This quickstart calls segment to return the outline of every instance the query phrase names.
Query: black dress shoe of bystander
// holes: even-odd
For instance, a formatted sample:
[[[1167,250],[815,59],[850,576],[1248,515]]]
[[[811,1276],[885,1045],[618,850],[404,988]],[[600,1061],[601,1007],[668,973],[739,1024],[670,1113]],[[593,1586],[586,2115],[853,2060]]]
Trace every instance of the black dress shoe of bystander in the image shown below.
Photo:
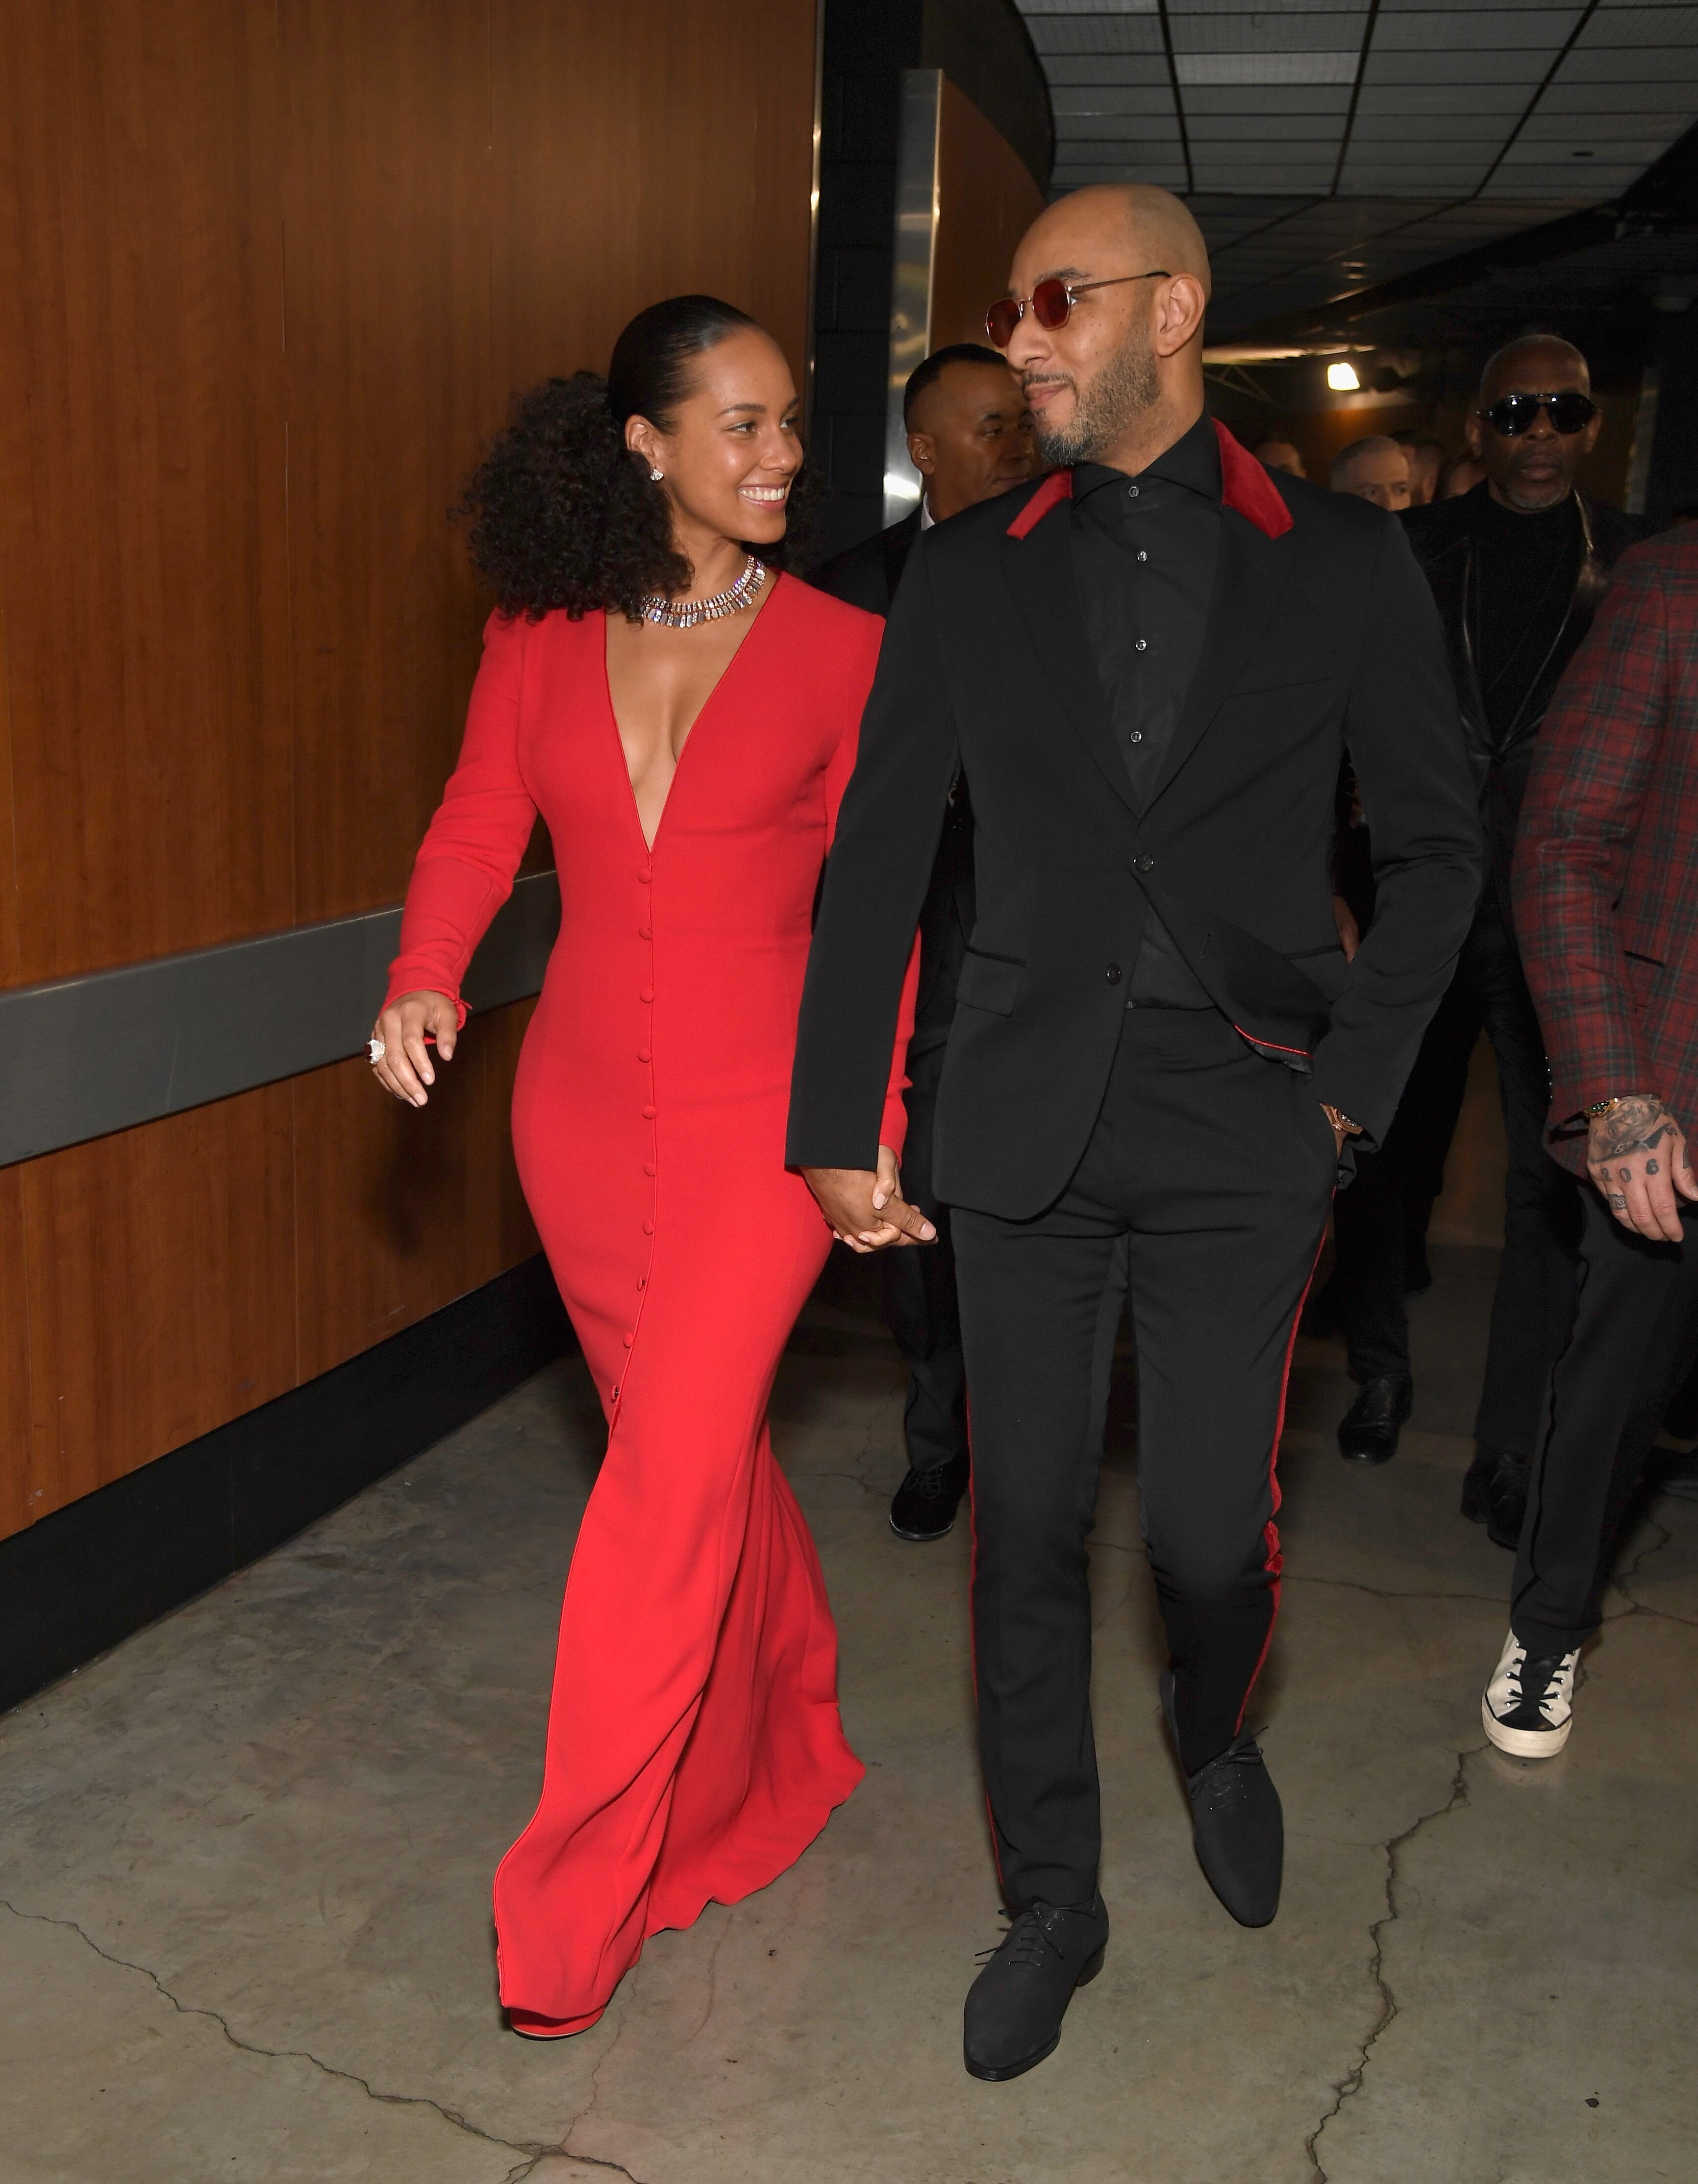
[[[1488,1492],[1487,1527],[1489,1538],[1497,1545],[1513,1552],[1518,1548],[1530,1488],[1530,1465],[1520,1459],[1506,1454],[1500,1458]]]
[[[1094,1980],[1101,1968],[1110,1926],[1100,1894],[1088,1908],[1070,1908],[1038,1903],[1013,1914],[1010,1929],[970,1988],[964,2011],[964,2060],[968,2073],[982,2080],[998,2082],[1020,2075],[1045,2059],[1059,2043],[1062,2020],[1075,1990]]]
[[[1278,1912],[1283,1875],[1283,1835],[1282,1804],[1253,1733],[1245,1730],[1215,1759],[1185,1778],[1193,1819],[1194,1842],[1200,1865],[1219,1900],[1239,1925],[1255,1929],[1270,1924]],[[1161,1677],[1161,1701],[1169,1730],[1178,1752],[1172,1670]]]
[[[1412,1381],[1406,1377],[1384,1376],[1366,1380],[1337,1430],[1340,1453],[1348,1460],[1373,1465],[1383,1464],[1396,1454],[1402,1424],[1407,1420],[1412,1407]]]
[[[890,1525],[899,1539],[922,1543],[942,1539],[952,1529],[960,1501],[970,1479],[970,1457],[966,1453],[927,1470],[910,1469],[893,1499],[889,1514]]]
[[[1500,1466],[1519,1460],[1489,1443],[1479,1442],[1463,1482],[1460,1512],[1468,1522],[1485,1524],[1489,1519],[1491,1491]]]

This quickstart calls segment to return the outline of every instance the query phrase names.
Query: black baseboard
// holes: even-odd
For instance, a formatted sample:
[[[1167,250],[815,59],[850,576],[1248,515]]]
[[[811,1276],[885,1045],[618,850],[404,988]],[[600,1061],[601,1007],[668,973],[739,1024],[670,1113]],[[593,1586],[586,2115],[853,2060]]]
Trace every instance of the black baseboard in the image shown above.
[[[387,1341],[0,1542],[0,1711],[9,1708],[270,1551],[472,1418],[572,1346],[569,1321],[540,1254]]]

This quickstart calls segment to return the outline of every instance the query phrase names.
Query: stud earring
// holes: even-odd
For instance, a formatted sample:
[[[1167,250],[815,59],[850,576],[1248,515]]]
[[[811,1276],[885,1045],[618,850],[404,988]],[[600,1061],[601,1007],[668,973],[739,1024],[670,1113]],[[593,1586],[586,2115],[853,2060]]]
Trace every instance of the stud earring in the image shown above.
[[[649,475],[650,481],[656,482],[661,482],[663,478],[663,473],[660,468],[651,465]]]

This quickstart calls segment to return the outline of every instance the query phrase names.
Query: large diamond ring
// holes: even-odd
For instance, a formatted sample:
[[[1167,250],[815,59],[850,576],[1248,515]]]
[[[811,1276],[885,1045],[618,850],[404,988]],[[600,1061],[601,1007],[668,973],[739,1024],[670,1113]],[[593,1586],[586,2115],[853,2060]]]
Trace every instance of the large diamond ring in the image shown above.
[[[386,1051],[385,1043],[382,1039],[374,1037],[368,1040],[369,1061],[374,1066],[384,1057]]]

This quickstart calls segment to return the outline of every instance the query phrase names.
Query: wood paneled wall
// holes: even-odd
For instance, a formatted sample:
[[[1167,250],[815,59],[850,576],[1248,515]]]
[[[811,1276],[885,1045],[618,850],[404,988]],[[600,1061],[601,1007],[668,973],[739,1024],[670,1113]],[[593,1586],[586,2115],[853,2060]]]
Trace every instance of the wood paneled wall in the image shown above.
[[[806,357],[816,22],[815,0],[752,0],[734,13],[695,0],[11,0],[0,19],[0,984],[28,983],[394,902],[457,747],[484,611],[445,511],[513,391],[548,373],[602,365],[620,325],[659,295],[704,287],[749,308],[782,341],[800,379]],[[0,1173],[0,1529],[15,1529],[396,1331],[534,1249],[506,1151],[506,1105],[525,1009],[477,1018],[441,1096],[422,1118],[389,1106],[352,1062]]]
[[[931,333],[933,348],[958,342],[986,343],[985,315],[989,303],[1006,293],[1010,261],[1021,237],[1044,208],[1044,196],[1022,160],[968,98],[945,75],[939,117],[938,230],[935,244]]]

